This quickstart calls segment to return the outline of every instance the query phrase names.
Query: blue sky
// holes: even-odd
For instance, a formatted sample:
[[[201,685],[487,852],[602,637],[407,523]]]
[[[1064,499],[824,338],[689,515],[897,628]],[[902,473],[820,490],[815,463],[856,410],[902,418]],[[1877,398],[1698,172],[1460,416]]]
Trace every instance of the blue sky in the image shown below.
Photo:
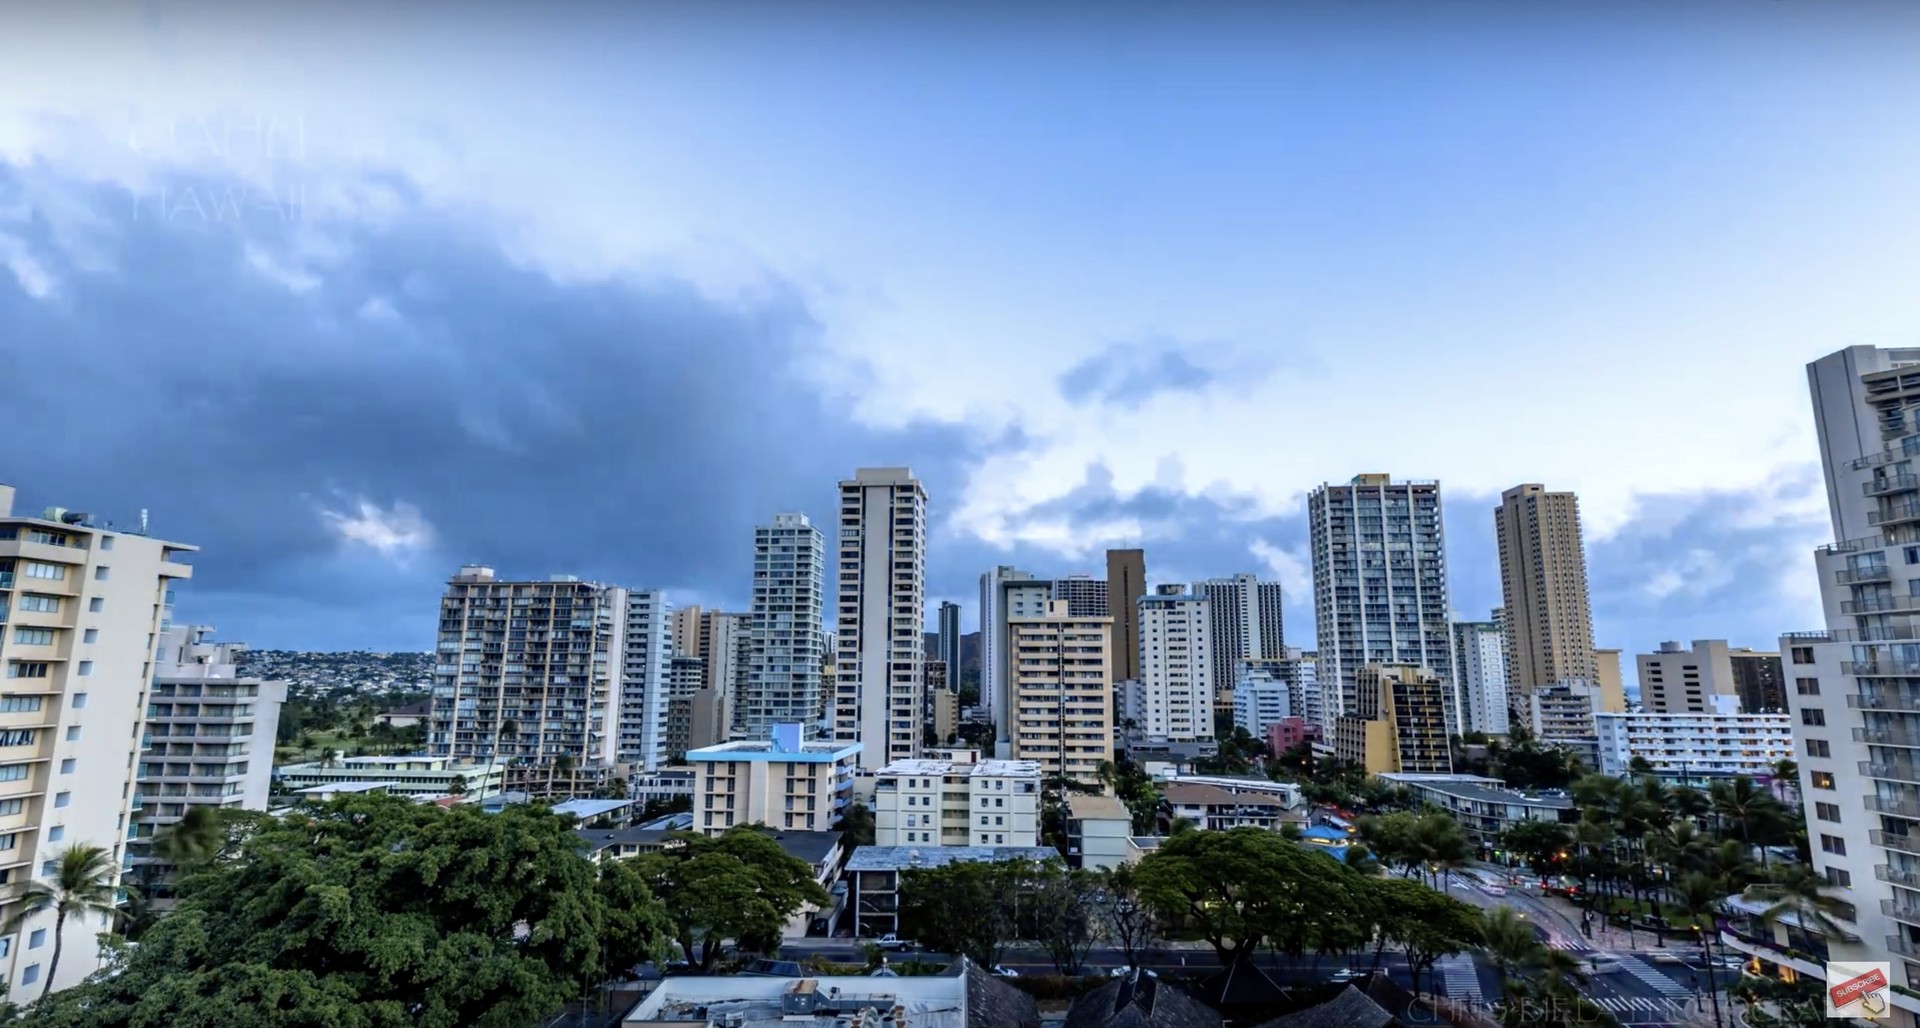
[[[1314,485],[1369,470],[1444,481],[1454,606],[1476,617],[1497,601],[1490,514],[1500,489],[1529,480],[1582,495],[1599,643],[1636,651],[1670,638],[1725,637],[1752,646],[1819,621],[1810,550],[1825,534],[1802,365],[1848,343],[1912,344],[1920,331],[1919,8],[1891,3],[1086,5],[427,4],[395,12],[355,5],[50,5],[0,14],[0,325],[21,444],[0,467],[28,503],[154,514],[158,528],[206,548],[179,613],[261,646],[426,648],[439,581],[464,560],[533,576],[564,570],[732,606],[745,601],[751,527],[781,509],[830,510],[835,481],[859,465],[912,463],[933,493],[932,593],[971,604],[978,572],[1003,561],[1045,572],[1098,569],[1106,545],[1145,545],[1151,577],[1178,580],[1250,570],[1288,582],[1290,636],[1311,637],[1302,498]],[[84,416],[64,399],[85,380]]]

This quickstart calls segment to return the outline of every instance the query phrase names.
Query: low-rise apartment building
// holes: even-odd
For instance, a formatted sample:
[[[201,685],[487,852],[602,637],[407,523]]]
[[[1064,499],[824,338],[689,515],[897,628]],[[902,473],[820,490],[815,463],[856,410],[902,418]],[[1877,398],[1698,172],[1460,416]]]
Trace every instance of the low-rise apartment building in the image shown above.
[[[388,756],[335,757],[330,759],[282,766],[274,769],[275,794],[293,794],[321,787],[333,787],[333,791],[366,791],[374,785],[393,795],[420,797],[463,795],[479,799],[502,792],[509,769],[503,764],[470,764],[443,757],[402,755]]]
[[[1113,795],[1069,794],[1066,799],[1068,810],[1068,865],[1073,868],[1092,869],[1110,869],[1139,860],[1143,852],[1133,840],[1131,812]]]
[[[1169,829],[1174,821],[1184,820],[1203,830],[1223,831],[1238,827],[1254,827],[1275,831],[1290,823],[1304,826],[1308,820],[1304,810],[1291,806],[1279,797],[1254,793],[1234,793],[1215,785],[1176,780],[1162,786],[1162,822]]]
[[[934,758],[894,761],[875,774],[873,801],[877,846],[1033,846],[1038,844],[1041,767],[1036,761],[982,760],[976,751],[962,750]]]
[[[711,836],[739,824],[763,824],[775,829],[830,831],[851,803],[854,774],[862,744],[858,742],[805,740],[799,723],[775,723],[770,739],[731,742],[690,751],[686,757],[695,770],[694,812],[696,830]]]
[[[1777,762],[1795,757],[1791,719],[1787,714],[1738,714],[1738,699],[1729,695],[1719,700],[1720,713],[1599,713],[1594,715],[1601,773],[1616,776],[1628,773],[1634,757],[1643,758],[1661,777],[1726,775],[1771,776]]]
[[[846,876],[850,884],[850,901],[855,914],[854,928],[857,938],[874,938],[902,931],[898,916],[900,879],[903,872],[965,862],[989,863],[1024,861],[1037,864],[1060,859],[1059,851],[1051,847],[876,846],[858,847],[847,861]]]
[[[1526,792],[1509,788],[1500,779],[1464,774],[1385,773],[1377,776],[1382,780],[1411,789],[1418,805],[1433,804],[1450,813],[1461,825],[1470,841],[1485,854],[1498,848],[1500,837],[1514,824],[1527,820],[1566,822],[1574,820],[1578,814],[1571,799],[1563,790]]]

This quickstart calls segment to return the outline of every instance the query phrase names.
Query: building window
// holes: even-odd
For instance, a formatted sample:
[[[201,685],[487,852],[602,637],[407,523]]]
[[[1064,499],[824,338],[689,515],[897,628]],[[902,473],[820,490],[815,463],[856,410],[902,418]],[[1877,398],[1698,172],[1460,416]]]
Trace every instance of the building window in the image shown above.
[[[40,964],[32,964],[27,967],[22,975],[22,985],[31,985],[38,982],[40,974]]]
[[[75,758],[66,758],[62,760],[60,768],[60,774],[64,775],[74,773],[76,762]]]
[[[1840,887],[1851,887],[1851,876],[1848,870],[1836,867],[1827,867],[1825,871],[1825,877],[1830,884]]]
[[[1824,726],[1826,723],[1823,710],[1819,708],[1802,708],[1801,713],[1801,719],[1804,726]]]
[[[99,566],[95,568],[94,579],[97,581],[105,581],[109,579],[110,572],[110,568],[106,566]]]
[[[49,665],[45,662],[33,662],[13,661],[8,663],[7,677],[16,679],[27,678],[47,678],[49,671]]]
[[[1847,854],[1844,839],[1834,836],[1823,834],[1820,837],[1822,851],[1829,854],[1843,856]]]
[[[98,630],[93,628],[84,629],[83,636],[83,643],[92,644],[97,642]]]
[[[56,613],[60,612],[60,601],[58,597],[43,594],[27,593],[21,596],[19,602],[19,609],[24,612]]]
[[[0,731],[0,747],[23,746],[32,744],[35,740],[36,729],[7,729]]]
[[[22,813],[24,809],[24,800],[20,798],[0,800],[0,816],[10,816]]]
[[[89,611],[93,613],[99,613],[103,612],[104,606],[104,599],[96,597],[91,599],[89,603]]]
[[[0,782],[24,780],[29,776],[31,767],[27,764],[0,765]]]
[[[1823,739],[1806,739],[1805,744],[1806,754],[1811,757],[1831,757],[1829,742]]]
[[[68,726],[66,733],[66,741],[76,741],[80,738],[81,726],[78,725]]]
[[[1790,648],[1790,658],[1792,664],[1814,664],[1813,650],[1812,646],[1795,646]]]
[[[78,662],[77,673],[78,677],[90,677],[93,670],[93,662],[89,660],[83,660]]]
[[[0,696],[0,713],[36,712],[42,709],[43,698],[38,696]]]
[[[105,535],[99,538],[99,548],[104,551],[111,551],[114,546],[114,537]]]
[[[1840,808],[1837,804],[1822,802],[1815,802],[1816,817],[1821,820],[1836,822],[1841,820]]]
[[[37,579],[57,581],[65,580],[67,576],[67,570],[65,566],[30,561],[22,563],[22,577]]]
[[[51,645],[54,641],[54,632],[49,629],[18,627],[15,631],[15,642],[24,645]]]
[[[1811,786],[1816,789],[1829,790],[1835,789],[1835,781],[1832,773],[1824,771],[1812,771],[1809,777]]]
[[[74,693],[71,705],[73,709],[84,709],[87,704],[88,694],[84,692]]]
[[[50,842],[58,842],[64,840],[64,826],[54,826],[49,829],[48,837]]]
[[[30,934],[28,948],[33,949],[41,948],[45,944],[46,938],[46,929],[36,929]]]

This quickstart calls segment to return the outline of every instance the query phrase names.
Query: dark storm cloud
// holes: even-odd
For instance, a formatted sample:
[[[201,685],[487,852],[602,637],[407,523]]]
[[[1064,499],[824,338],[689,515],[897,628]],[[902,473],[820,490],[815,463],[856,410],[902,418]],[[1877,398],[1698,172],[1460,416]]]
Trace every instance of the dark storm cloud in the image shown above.
[[[399,212],[379,225],[299,225],[254,209],[228,221],[189,213],[169,218],[118,189],[59,183],[70,208],[94,212],[93,260],[114,270],[84,272],[65,260],[45,219],[5,225],[57,284],[47,299],[27,295],[0,261],[0,323],[14,444],[0,478],[21,488],[23,508],[59,503],[131,521],[139,507],[153,508],[156,532],[205,547],[181,616],[256,632],[255,644],[428,646],[436,585],[460,561],[488,562],[521,576],[563,572],[741,600],[749,589],[751,528],[781,509],[830,514],[836,482],[861,464],[911,464],[938,500],[958,489],[969,447],[956,430],[867,431],[805,385],[795,366],[827,358],[814,346],[820,327],[795,291],[775,282],[751,300],[721,304],[673,280],[564,285],[510,262],[489,233],[430,212],[389,181]],[[410,503],[436,530],[434,545],[397,570],[365,548],[344,546],[321,510],[354,515],[362,498],[382,509]],[[22,171],[0,167],[0,200],[24,197]],[[176,182],[170,188],[217,193],[223,183]]]
[[[1200,348],[1185,347],[1170,340],[1154,340],[1149,342],[1113,344],[1073,366],[1059,376],[1057,384],[1061,396],[1072,403],[1102,402],[1135,409],[1157,395],[1169,393],[1202,393],[1227,376],[1224,370],[1196,360]]]

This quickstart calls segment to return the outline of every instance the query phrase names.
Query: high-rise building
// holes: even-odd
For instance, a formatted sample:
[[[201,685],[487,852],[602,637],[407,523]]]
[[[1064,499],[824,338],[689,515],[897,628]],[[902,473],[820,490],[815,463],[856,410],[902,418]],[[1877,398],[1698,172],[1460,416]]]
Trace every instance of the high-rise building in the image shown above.
[[[1846,904],[1842,924],[1853,938],[1825,938],[1827,961],[1892,961],[1891,985],[1920,989],[1920,758],[1920,582],[1920,348],[1890,349],[1855,345],[1810,363],[1808,373],[1834,540],[1814,553],[1827,630],[1782,637],[1789,705],[1813,865]],[[1736,940],[1728,945],[1818,976],[1820,963]],[[1915,1007],[1893,992],[1893,1018],[1910,1025]]]
[[[1078,617],[1111,617],[1108,587],[1108,582],[1104,579],[1082,574],[1074,574],[1053,580],[1053,598],[1067,602],[1072,615]]]
[[[1150,739],[1182,742],[1213,739],[1214,667],[1210,600],[1180,590],[1180,586],[1164,586],[1153,595],[1139,597],[1141,650],[1140,709],[1134,714],[1138,731]]]
[[[1357,671],[1358,702],[1354,714],[1337,717],[1333,733],[1335,758],[1360,766],[1369,773],[1452,773],[1451,754],[1443,696],[1447,683],[1427,669],[1408,665],[1368,664]]]
[[[745,679],[746,665],[739,658],[746,650],[742,639],[749,631],[749,615],[702,609],[698,604],[673,609],[670,623],[672,655],[697,658],[703,662],[707,675],[706,686],[723,690],[731,697]]]
[[[981,703],[996,730],[995,757],[1005,759],[1010,752],[1010,720],[1008,716],[1012,677],[1011,673],[1008,623],[1011,618],[1044,615],[1052,594],[1051,583],[1010,566],[999,566],[981,576],[981,618],[980,639]]]
[[[1596,690],[1597,711],[1618,713],[1627,711],[1622,672],[1622,651],[1617,648],[1596,648],[1593,652],[1595,675],[1591,681]]]
[[[1453,626],[1454,642],[1454,665],[1459,697],[1460,733],[1477,732],[1492,736],[1505,736],[1509,730],[1508,685],[1505,664],[1506,639],[1499,619],[1502,611],[1496,609],[1493,620],[1478,622],[1455,622]]]
[[[441,604],[434,689],[428,720],[428,754],[469,762],[496,760],[546,766],[563,756],[577,766],[605,766],[615,762],[621,729],[627,600],[626,590],[558,574],[546,581],[502,581],[489,566],[465,565],[450,579]]]
[[[946,666],[951,687],[958,688],[962,673],[961,653],[962,643],[961,609],[959,605],[950,601],[943,601],[939,606],[937,618],[936,649],[934,656]]]
[[[1224,691],[1233,687],[1239,663],[1249,660],[1282,658],[1285,654],[1281,588],[1278,582],[1261,583],[1252,573],[1239,573],[1229,578],[1206,580],[1192,584],[1192,593],[1209,601],[1210,606],[1213,677],[1216,689]]]
[[[779,513],[770,524],[756,527],[752,599],[748,620],[747,664],[745,681],[735,698],[733,736],[750,740],[768,739],[774,724],[801,724],[809,734],[817,733],[824,701],[821,668],[827,658],[824,650],[825,544],[822,534],[803,513]]]
[[[1108,659],[1111,618],[1071,616],[1066,601],[1049,600],[1043,613],[1012,617],[1008,620],[1010,759],[1037,761],[1044,774],[1084,782],[1097,782],[1099,768],[1113,757],[1112,679]]]
[[[1297,649],[1286,649],[1282,657],[1245,660],[1237,664],[1234,691],[1236,725],[1242,721],[1241,689],[1249,687],[1263,688],[1269,683],[1277,683],[1284,688],[1286,712],[1284,716],[1306,719],[1310,711],[1315,717],[1323,715],[1317,682],[1317,663],[1313,655]],[[1273,701],[1269,696],[1254,700],[1254,710],[1271,711]],[[1324,727],[1320,721],[1314,720],[1313,725]],[[1256,735],[1261,732],[1248,729]]]
[[[927,492],[907,467],[857,469],[854,478],[841,482],[834,737],[861,742],[860,766],[871,769],[918,756],[923,734],[922,680]]]
[[[1430,669],[1441,682],[1452,682],[1451,639],[1440,486],[1432,481],[1393,482],[1387,474],[1362,474],[1348,484],[1319,486],[1309,497],[1310,540],[1312,549],[1320,684],[1329,705],[1329,716],[1358,708],[1357,673],[1369,663],[1404,664]]]
[[[1269,727],[1293,716],[1291,685],[1263,661],[1241,664],[1241,674],[1234,687],[1234,725],[1257,738],[1264,738]]]
[[[1138,600],[1147,593],[1145,578],[1144,551],[1140,549],[1109,549],[1107,553],[1107,591],[1110,610],[1114,618],[1113,653],[1114,677],[1116,681],[1134,681],[1140,678],[1140,649]]]
[[[1781,655],[1777,652],[1760,652],[1744,648],[1729,650],[1729,662],[1741,710],[1747,713],[1780,713],[1787,710],[1786,686]]]
[[[56,913],[50,908],[15,922],[24,883],[50,874],[58,854],[71,845],[95,845],[111,851],[116,875],[125,860],[135,792],[136,754],[144,731],[158,635],[169,626],[174,582],[191,578],[191,546],[150,538],[143,531],[118,530],[85,514],[52,508],[37,516],[14,515],[14,488],[0,484],[0,663],[6,670],[0,691],[0,728],[10,745],[0,752],[0,842],[10,868],[0,912],[10,936],[0,941],[0,970],[14,995],[38,996],[47,984]],[[62,958],[51,981],[55,989],[69,987],[100,967],[98,936],[109,926],[94,916],[70,915],[61,934]],[[271,761],[269,750],[253,760]]]
[[[1586,568],[1577,500],[1572,492],[1549,492],[1540,484],[1524,484],[1505,491],[1494,515],[1507,634],[1507,668],[1510,702],[1524,709],[1527,694],[1537,687],[1569,679],[1597,680]]]
[[[616,753],[618,761],[636,763],[643,771],[654,771],[665,762],[671,750],[668,739],[668,708],[673,694],[674,661],[670,630],[671,614],[663,591],[631,590],[626,593],[622,658],[620,662],[620,713]],[[704,676],[704,663],[695,658],[700,674]]]
[[[669,762],[678,764],[690,749],[714,745],[725,740],[721,738],[694,739],[696,698],[705,685],[707,675],[704,661],[696,657],[676,655],[671,658],[666,676],[662,746]],[[712,718],[705,724],[708,733],[712,733]]]
[[[701,633],[708,628],[703,623],[703,610],[698,604],[674,608],[670,614],[669,629],[672,654],[676,656],[700,657],[704,659],[705,653],[711,642],[710,638],[703,642]]]
[[[160,910],[173,905],[173,865],[152,850],[154,833],[180,820],[191,807],[267,810],[279,714],[287,695],[288,683],[240,676],[239,665],[248,649],[245,643],[214,641],[211,627],[174,625],[161,632],[147,711],[147,743],[140,753],[137,787],[141,804],[128,847],[132,871],[146,897]]]

